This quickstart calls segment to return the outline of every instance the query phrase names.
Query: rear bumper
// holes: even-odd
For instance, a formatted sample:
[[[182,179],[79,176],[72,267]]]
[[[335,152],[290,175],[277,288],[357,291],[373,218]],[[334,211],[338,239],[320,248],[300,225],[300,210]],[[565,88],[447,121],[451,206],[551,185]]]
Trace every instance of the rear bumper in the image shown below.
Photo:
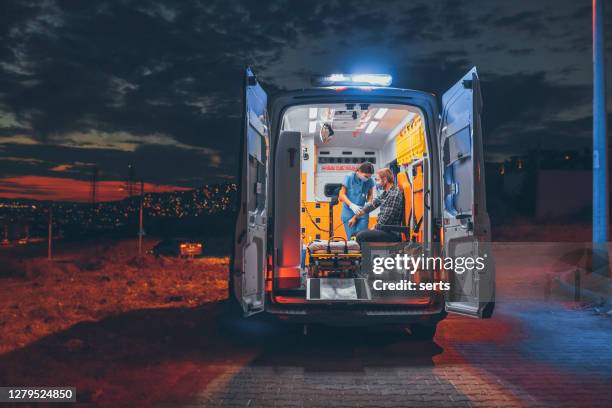
[[[390,306],[386,307],[370,305],[324,305],[313,307],[306,307],[275,305],[268,304],[265,312],[279,320],[298,323],[322,323],[342,326],[383,325],[396,325],[418,323],[435,324],[444,319],[447,314],[442,303],[434,305],[422,306]]]

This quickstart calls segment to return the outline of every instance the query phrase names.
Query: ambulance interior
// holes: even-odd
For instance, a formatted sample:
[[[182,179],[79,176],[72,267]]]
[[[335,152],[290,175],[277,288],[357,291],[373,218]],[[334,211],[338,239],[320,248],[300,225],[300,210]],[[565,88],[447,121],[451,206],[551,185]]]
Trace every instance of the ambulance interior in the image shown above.
[[[289,108],[283,117],[281,131],[287,131],[300,132],[301,144],[300,242],[300,274],[292,279],[281,279],[283,288],[304,292],[310,278],[334,278],[337,283],[339,279],[363,276],[363,271],[359,272],[361,257],[359,246],[354,250],[356,243],[352,243],[351,250],[341,256],[331,255],[326,259],[316,256],[321,262],[322,268],[315,267],[315,260],[309,248],[313,242],[333,238],[339,241],[348,240],[341,217],[343,203],[337,203],[338,192],[345,177],[355,171],[360,164],[367,161],[373,164],[375,170],[388,167],[393,171],[396,184],[404,193],[405,205],[402,225],[407,228],[401,234],[401,240],[422,244],[429,231],[429,216],[426,209],[426,192],[430,188],[428,152],[423,117],[419,109],[407,105],[338,103],[340,104],[302,105]],[[369,214],[368,227],[372,229],[377,222],[378,209]],[[358,294],[356,298],[372,298],[371,294]],[[321,128],[326,128],[322,135]],[[353,254],[352,260],[348,253]]]

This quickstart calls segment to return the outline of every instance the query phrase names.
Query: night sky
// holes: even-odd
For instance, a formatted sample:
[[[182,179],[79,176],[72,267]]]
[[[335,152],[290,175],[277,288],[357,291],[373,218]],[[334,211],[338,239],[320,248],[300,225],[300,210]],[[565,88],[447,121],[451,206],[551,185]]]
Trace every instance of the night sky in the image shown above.
[[[2,1],[0,5],[0,197],[88,200],[88,180],[94,166],[99,167],[100,199],[115,199],[125,196],[120,187],[128,175],[128,163],[135,165],[135,178],[146,180],[148,192],[197,187],[206,183],[236,181],[240,135],[242,77],[244,65],[250,64],[270,93],[308,86],[311,74],[364,71],[393,74],[395,87],[426,90],[441,95],[473,65],[478,66],[483,83],[486,160],[497,161],[536,147],[560,150],[588,148],[591,144],[592,119],[591,114],[591,2],[585,0],[523,1],[263,1],[197,1],[163,2],[127,1]],[[607,38],[612,46],[612,13],[608,13]]]

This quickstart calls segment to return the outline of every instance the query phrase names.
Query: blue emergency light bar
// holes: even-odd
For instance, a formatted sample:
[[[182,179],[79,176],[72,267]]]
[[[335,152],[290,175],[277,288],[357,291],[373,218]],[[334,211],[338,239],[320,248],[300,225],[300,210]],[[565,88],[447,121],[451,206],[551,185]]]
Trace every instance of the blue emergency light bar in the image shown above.
[[[314,77],[313,81],[314,85],[319,86],[365,86],[386,87],[392,84],[392,76],[387,74],[330,74],[332,75]]]

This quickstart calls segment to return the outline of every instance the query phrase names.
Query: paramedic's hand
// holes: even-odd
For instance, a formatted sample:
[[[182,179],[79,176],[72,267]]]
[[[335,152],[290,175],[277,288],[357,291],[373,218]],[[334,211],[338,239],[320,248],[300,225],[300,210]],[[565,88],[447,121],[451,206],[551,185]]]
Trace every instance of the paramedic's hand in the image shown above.
[[[361,208],[357,205],[353,203],[351,203],[349,207],[353,212],[354,214],[358,214],[361,210]]]
[[[348,226],[352,228],[356,223],[357,221],[357,216],[356,218],[355,216],[351,218],[348,222]]]

